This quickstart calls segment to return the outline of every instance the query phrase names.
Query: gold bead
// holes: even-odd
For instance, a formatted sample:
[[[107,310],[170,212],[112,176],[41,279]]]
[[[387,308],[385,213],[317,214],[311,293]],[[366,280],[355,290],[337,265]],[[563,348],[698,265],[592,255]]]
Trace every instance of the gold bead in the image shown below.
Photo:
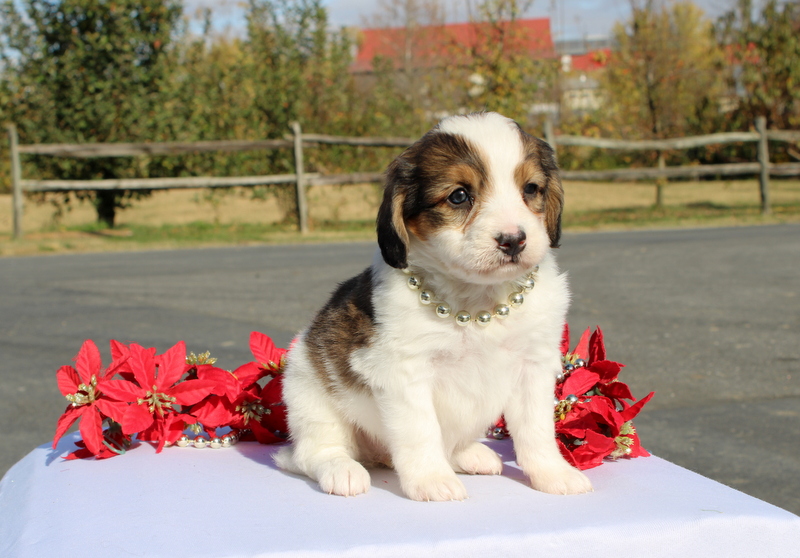
[[[461,326],[465,326],[469,324],[471,320],[471,315],[467,312],[462,310],[457,313],[455,317],[456,323]]]
[[[439,303],[436,307],[435,311],[437,316],[441,318],[446,318],[450,316],[451,312],[451,307],[446,303]]]
[[[492,314],[487,311],[480,311],[477,315],[475,320],[477,324],[482,326],[486,326],[490,323],[492,318]]]
[[[419,278],[415,276],[410,276],[407,281],[407,284],[409,288],[413,290],[417,290],[421,288],[422,284],[422,280]]]
[[[509,316],[511,308],[507,305],[503,304],[498,304],[494,309],[494,315],[501,319],[503,319]]]
[[[523,304],[524,300],[524,295],[521,293],[514,293],[510,295],[508,300],[511,307],[513,308],[517,308]]]

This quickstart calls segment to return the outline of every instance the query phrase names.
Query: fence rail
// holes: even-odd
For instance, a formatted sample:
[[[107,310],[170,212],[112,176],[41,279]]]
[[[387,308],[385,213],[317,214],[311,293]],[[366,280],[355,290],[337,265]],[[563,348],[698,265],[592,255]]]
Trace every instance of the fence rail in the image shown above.
[[[403,148],[412,144],[415,139],[394,137],[352,137],[315,134],[303,134],[299,124],[292,123],[292,135],[283,139],[145,143],[44,144],[19,145],[15,125],[8,126],[10,146],[14,215],[14,238],[22,237],[23,200],[25,192],[197,188],[212,188],[295,183],[296,190],[299,228],[303,234],[309,230],[306,191],[309,186],[372,182],[381,182],[383,172],[365,172],[330,175],[305,172],[303,148],[319,144]],[[766,130],[766,119],[759,117],[755,123],[756,132],[732,132],[671,139],[632,141],[553,134],[552,123],[546,122],[545,137],[555,150],[560,146],[585,146],[603,149],[654,151],[659,152],[659,166],[652,168],[631,168],[596,171],[564,170],[561,175],[568,180],[645,180],[673,178],[695,178],[709,176],[758,175],[762,212],[769,213],[769,176],[800,176],[800,163],[770,164],[768,142],[800,142],[800,131]],[[285,149],[294,149],[295,174],[233,177],[198,177],[80,180],[31,180],[22,178],[20,154],[75,158],[161,156],[204,152]],[[713,165],[690,165],[666,167],[662,152],[735,142],[759,142],[757,162]]]

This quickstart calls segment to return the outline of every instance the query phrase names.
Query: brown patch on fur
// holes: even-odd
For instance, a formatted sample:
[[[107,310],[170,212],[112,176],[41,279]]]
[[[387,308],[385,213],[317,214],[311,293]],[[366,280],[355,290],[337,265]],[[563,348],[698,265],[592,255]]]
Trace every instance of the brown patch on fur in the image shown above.
[[[320,379],[328,390],[346,389],[366,390],[370,389],[362,377],[353,370],[350,364],[350,357],[353,351],[370,345],[374,333],[375,325],[374,310],[372,304],[372,270],[368,267],[364,272],[339,285],[328,302],[315,317],[305,337],[309,357]]]
[[[544,216],[545,224],[552,249],[559,246],[561,231],[561,216],[563,208],[564,196],[563,188],[552,148],[545,142],[526,133],[520,129],[520,134],[523,142],[524,160],[515,170],[515,179],[521,190],[529,207],[536,213]],[[527,183],[535,183],[538,187],[534,194],[525,194],[524,189]]]
[[[474,201],[480,198],[484,189],[488,187],[488,174],[478,148],[463,137],[434,130],[425,136],[405,153],[404,157],[414,167],[411,175],[413,187],[409,189],[409,194],[404,205],[404,218],[408,231],[424,241],[435,231],[444,227],[466,227],[471,217]],[[469,201],[456,206],[448,201],[449,196],[459,188],[464,188],[470,196]]]

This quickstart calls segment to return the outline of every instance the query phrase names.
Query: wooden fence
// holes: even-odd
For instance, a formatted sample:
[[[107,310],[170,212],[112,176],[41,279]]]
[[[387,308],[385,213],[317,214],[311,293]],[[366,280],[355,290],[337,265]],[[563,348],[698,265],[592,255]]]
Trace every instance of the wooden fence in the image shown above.
[[[25,192],[198,188],[211,188],[295,183],[299,229],[303,234],[309,230],[306,191],[309,186],[374,182],[383,181],[383,171],[327,175],[305,172],[303,147],[324,144],[405,148],[416,140],[409,138],[381,137],[349,137],[302,133],[300,124],[292,123],[292,136],[286,139],[148,143],[39,144],[19,145],[15,126],[8,126],[13,194],[13,233],[15,238],[22,237],[23,200]],[[545,138],[556,149],[560,146],[586,146],[604,149],[658,151],[660,164],[654,168],[630,168],[599,171],[562,171],[565,180],[623,180],[628,181],[673,178],[695,178],[706,176],[759,175],[762,213],[770,213],[769,176],[800,176],[800,163],[770,164],[768,142],[800,142],[800,131],[767,130],[764,117],[756,119],[756,131],[724,133],[674,139],[631,141],[561,135],[554,135],[549,121],[545,127]],[[74,158],[154,156],[219,151],[246,151],[290,148],[294,151],[295,173],[278,175],[229,177],[197,177],[85,180],[31,180],[22,178],[20,154],[33,154]],[[758,158],[757,162],[714,165],[695,165],[667,167],[664,163],[663,151],[686,149],[708,145],[737,142],[758,142]]]

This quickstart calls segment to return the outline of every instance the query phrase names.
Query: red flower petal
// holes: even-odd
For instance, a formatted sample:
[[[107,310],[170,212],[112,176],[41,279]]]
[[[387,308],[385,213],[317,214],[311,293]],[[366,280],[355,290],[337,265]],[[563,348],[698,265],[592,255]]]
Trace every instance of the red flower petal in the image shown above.
[[[598,374],[600,380],[604,383],[609,383],[617,378],[623,366],[619,363],[613,361],[603,360],[590,362],[592,363],[588,365],[588,369]]]
[[[595,331],[592,335],[589,344],[589,357],[588,362],[591,363],[597,361],[605,360],[606,356],[603,333],[599,326],[597,326]]]
[[[123,433],[127,435],[132,435],[144,431],[153,424],[154,418],[145,405],[131,404],[127,409],[121,423]]]
[[[70,405],[58,420],[52,446],[55,449],[59,440],[78,418],[85,412],[88,407],[85,405],[77,407],[74,407]]]
[[[119,360],[125,357],[130,356],[130,350],[128,346],[115,340],[110,340],[110,349],[112,360]]]
[[[256,360],[266,367],[271,362],[279,363],[281,357],[285,350],[277,349],[271,338],[263,333],[253,331],[250,336],[250,349]]]
[[[132,382],[124,380],[109,380],[102,383],[102,393],[110,398],[118,401],[136,403],[138,399],[143,397],[146,389],[137,385]]]
[[[95,407],[91,405],[83,416],[80,425],[80,432],[87,449],[94,455],[98,455],[103,447],[103,442],[102,417]]]
[[[120,424],[129,405],[127,402],[115,401],[110,400],[102,396],[95,401],[95,405],[100,412],[105,416]]]
[[[191,405],[198,402],[211,393],[215,386],[214,381],[204,380],[189,380],[180,383],[174,387],[164,392],[169,395],[176,398],[176,402],[180,405]]]
[[[215,385],[212,391],[213,394],[227,397],[228,401],[233,401],[237,398],[243,387],[238,378],[235,374],[222,369],[207,365],[202,365],[197,367],[197,379],[214,382]],[[254,363],[248,363],[253,365],[253,367],[258,368]]]
[[[285,441],[284,439],[277,436],[257,422],[251,422],[249,426],[257,441],[262,444],[268,444],[277,443]]]
[[[572,454],[580,469],[583,470],[595,467],[601,465],[604,458],[608,456],[616,447],[614,439],[602,435],[590,430],[586,434],[583,444],[577,447]]]
[[[620,412],[621,419],[626,422],[633,419],[641,410],[644,405],[654,396],[654,392],[651,392],[645,397],[629,407]]]
[[[220,396],[209,396],[196,405],[192,406],[189,412],[199,422],[207,429],[212,429],[230,425],[234,419],[234,405],[224,397]]]
[[[268,371],[256,362],[249,362],[233,370],[233,375],[237,378],[241,385],[241,389],[246,389],[250,387],[260,379],[268,375]]]
[[[86,384],[90,384],[92,376],[99,376],[102,365],[102,361],[100,353],[94,342],[90,340],[85,340],[75,359],[75,365],[82,383]]]
[[[155,348],[146,349],[138,344],[132,343],[129,348],[130,350],[130,358],[128,362],[136,382],[144,389],[149,390],[155,385]]]
[[[156,361],[158,365],[158,377],[155,384],[162,390],[173,386],[187,370],[186,357],[186,347],[184,341],[180,341],[164,353],[156,357]]]
[[[590,329],[589,331],[588,327],[583,333],[577,345],[571,353],[576,355],[580,358],[585,360],[588,362],[589,351],[588,350]]]
[[[579,368],[572,372],[562,384],[561,390],[562,394],[567,395],[573,394],[579,396],[581,396],[594,387],[599,380],[599,375],[592,371],[586,368]]]
[[[618,381],[607,384],[602,384],[597,387],[604,396],[619,400],[624,399],[633,400],[634,398],[627,384]]]
[[[82,383],[77,371],[74,367],[67,365],[60,367],[56,373],[56,377],[59,390],[64,396],[76,393],[78,390],[78,385]]]

